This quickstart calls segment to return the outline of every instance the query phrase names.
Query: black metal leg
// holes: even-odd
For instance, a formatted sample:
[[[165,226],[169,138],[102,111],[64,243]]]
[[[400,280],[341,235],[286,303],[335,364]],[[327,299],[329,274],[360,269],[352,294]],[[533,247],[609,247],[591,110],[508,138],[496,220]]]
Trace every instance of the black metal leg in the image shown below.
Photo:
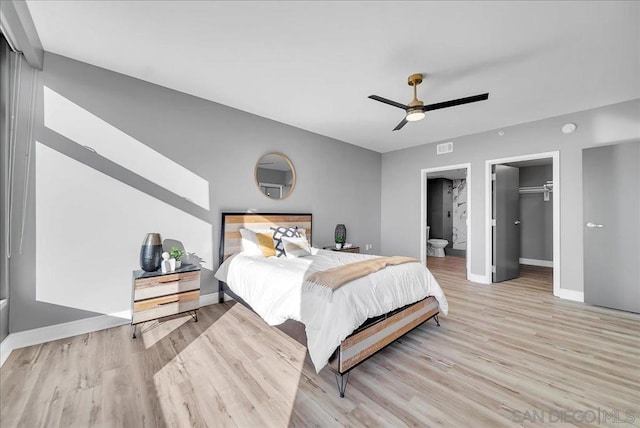
[[[434,319],[438,327],[440,326],[439,320],[438,318],[438,314],[436,314],[435,316],[434,314]]]
[[[132,338],[135,339],[136,339],[136,333],[137,325],[134,324],[133,326],[132,324],[133,330]]]
[[[218,301],[218,303],[224,303],[224,297],[223,284],[220,280],[219,282]]]
[[[198,318],[197,311],[194,311],[192,316],[194,320],[194,322],[198,322]]]
[[[338,386],[339,392],[341,398],[344,398],[347,385],[350,371],[345,374],[339,374],[337,373],[335,374],[337,386]]]

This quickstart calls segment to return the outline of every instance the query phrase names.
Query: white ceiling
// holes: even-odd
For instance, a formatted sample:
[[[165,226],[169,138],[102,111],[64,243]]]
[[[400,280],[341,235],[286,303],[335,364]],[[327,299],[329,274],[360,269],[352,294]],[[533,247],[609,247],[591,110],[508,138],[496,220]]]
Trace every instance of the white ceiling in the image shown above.
[[[440,171],[427,173],[427,180],[432,179],[443,178],[451,180],[458,179],[466,179],[467,171],[466,169],[451,169],[453,170]]]
[[[539,166],[548,165],[553,165],[553,158],[542,158],[540,159],[533,159],[524,161],[504,163],[503,165],[511,166],[520,168],[527,167]]]
[[[284,171],[291,171],[290,162],[287,158],[286,160],[281,154],[270,153],[260,158],[258,162],[258,167],[262,169],[266,169]]]
[[[321,2],[93,1],[29,1],[28,5],[45,50],[63,55],[370,149],[385,152],[614,103],[640,97],[640,2],[579,1],[559,2]],[[366,98],[372,93],[404,103],[412,99],[406,76],[419,72],[427,74],[418,95],[427,104],[488,92],[490,100],[427,113],[426,119],[391,132],[404,115],[401,110]]]

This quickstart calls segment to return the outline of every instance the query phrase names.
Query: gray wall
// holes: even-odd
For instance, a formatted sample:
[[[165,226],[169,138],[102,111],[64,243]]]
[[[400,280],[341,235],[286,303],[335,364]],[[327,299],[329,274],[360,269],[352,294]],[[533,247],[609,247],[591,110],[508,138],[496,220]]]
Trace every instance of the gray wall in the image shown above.
[[[333,231],[337,223],[346,223],[351,241],[363,248],[365,243],[373,244],[372,252],[377,253],[380,249],[381,154],[195,97],[60,56],[45,53],[44,70],[40,73],[36,135],[37,141],[122,182],[211,224],[213,233],[210,238],[214,251],[214,271],[216,266],[221,212],[229,210],[275,212],[289,211],[314,213],[313,244],[318,247],[333,244]],[[210,210],[202,209],[80,146],[43,126],[42,95],[44,85],[124,132],[195,173],[209,182]],[[35,172],[32,167],[30,178],[24,251],[11,260],[11,304],[10,331],[15,332],[85,318],[96,314],[67,307],[36,301],[35,252]],[[254,165],[262,155],[273,151],[285,153],[296,167],[297,183],[293,194],[284,201],[269,200],[255,186]],[[213,292],[218,288],[210,270],[203,273],[203,294]],[[26,149],[24,143],[17,152],[16,177],[24,177],[24,156]],[[60,242],[60,250],[63,255],[65,246],[86,245],[80,242]],[[338,174],[326,174],[331,170],[350,171],[348,179]],[[16,184],[19,189],[23,184],[20,178]],[[128,265],[114,269],[131,269]]]
[[[281,171],[262,168],[257,168],[257,177],[258,181],[262,183],[277,184],[287,184],[287,174],[285,171]]]
[[[421,169],[466,163],[472,163],[471,179],[468,195],[472,205],[471,230],[471,246],[467,248],[467,257],[471,258],[471,274],[485,276],[485,161],[521,155],[552,151],[560,151],[561,207],[561,240],[561,288],[583,291],[582,190],[582,176],[581,149],[586,147],[640,139],[640,128],[637,121],[640,116],[640,100],[636,100],[503,128],[504,136],[498,136],[498,130],[447,139],[454,142],[454,153],[436,156],[436,143],[385,153],[382,158],[382,253],[386,255],[401,254],[416,257],[420,257],[420,193]],[[577,131],[569,135],[562,134],[561,127],[568,122],[575,122],[578,126]],[[553,94],[549,94],[549,102],[553,102]]]
[[[520,258],[548,261],[553,261],[553,198],[550,194],[550,200],[545,203],[543,193],[535,194],[520,194],[521,246]],[[541,166],[520,167],[520,187],[540,186],[553,178],[552,165],[539,165]]]
[[[442,197],[443,189],[441,179],[428,179],[427,182],[427,219],[426,217],[427,225],[430,227],[429,238],[438,238],[442,239],[443,231],[443,212]]]
[[[430,226],[430,239],[444,239],[450,241],[446,248],[451,248],[453,244],[453,208],[452,181],[447,179],[440,178],[436,179],[429,179],[427,182],[427,225]]]

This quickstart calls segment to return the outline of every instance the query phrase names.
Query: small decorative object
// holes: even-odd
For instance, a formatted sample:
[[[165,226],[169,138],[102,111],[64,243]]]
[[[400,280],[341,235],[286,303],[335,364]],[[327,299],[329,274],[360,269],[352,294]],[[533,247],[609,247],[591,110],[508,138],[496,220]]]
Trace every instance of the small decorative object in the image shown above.
[[[340,243],[336,243],[335,245],[336,249],[340,250],[342,248],[342,244]]]
[[[141,269],[147,272],[153,272],[157,270],[161,267],[161,258],[163,250],[162,245],[162,239],[159,233],[148,233],[142,243],[140,254],[140,261]]]
[[[185,257],[185,263],[197,266],[201,266],[202,263],[206,263],[206,261],[195,253],[188,253]]]
[[[335,229],[335,242],[337,243],[344,244],[346,241],[347,232],[344,224],[338,224]]]
[[[185,252],[181,249],[176,247],[172,247],[169,251],[169,254],[171,258],[175,259],[175,268],[177,269],[181,268],[181,259],[185,254]]]
[[[161,265],[161,269],[162,273],[167,273],[173,271],[171,267],[171,261],[170,256],[168,252],[163,252],[162,255],[163,261],[162,259]]]

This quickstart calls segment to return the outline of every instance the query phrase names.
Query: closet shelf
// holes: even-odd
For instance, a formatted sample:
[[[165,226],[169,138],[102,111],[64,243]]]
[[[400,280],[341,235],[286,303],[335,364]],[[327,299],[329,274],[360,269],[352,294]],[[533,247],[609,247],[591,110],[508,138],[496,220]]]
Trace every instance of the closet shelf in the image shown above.
[[[553,181],[547,181],[546,183],[540,186],[536,186],[522,187],[519,188],[519,194],[529,194],[542,193],[544,196],[544,201],[550,201],[549,195],[553,190]]]

